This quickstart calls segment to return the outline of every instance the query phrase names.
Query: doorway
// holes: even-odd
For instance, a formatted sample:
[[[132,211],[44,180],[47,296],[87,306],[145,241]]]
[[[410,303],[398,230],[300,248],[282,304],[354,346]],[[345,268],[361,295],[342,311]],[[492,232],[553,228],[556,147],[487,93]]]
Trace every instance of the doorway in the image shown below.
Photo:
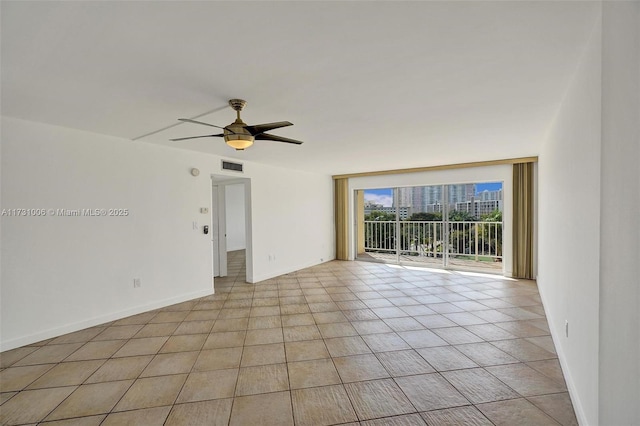
[[[234,178],[219,176],[212,176],[212,198],[211,219],[212,227],[211,238],[213,258],[212,266],[214,278],[228,278],[232,277],[243,282],[252,282],[252,270],[251,266],[252,252],[251,248],[250,179],[246,178]]]

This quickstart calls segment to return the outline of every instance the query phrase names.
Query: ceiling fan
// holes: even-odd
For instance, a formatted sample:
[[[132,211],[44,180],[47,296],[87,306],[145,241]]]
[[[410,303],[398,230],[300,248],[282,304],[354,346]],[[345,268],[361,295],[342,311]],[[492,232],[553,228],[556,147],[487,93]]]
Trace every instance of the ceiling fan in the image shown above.
[[[286,121],[253,125],[248,125],[240,118],[240,113],[246,104],[246,100],[236,99],[230,99],[229,104],[237,113],[237,117],[234,122],[224,127],[189,119],[182,118],[178,119],[180,121],[204,125],[223,129],[223,133],[208,135],[169,139],[172,141],[178,141],[198,138],[213,137],[223,137],[226,144],[240,152],[254,144],[254,140],[266,140],[301,145],[303,142],[296,140],[265,133],[271,130],[279,128],[294,125],[290,122]]]

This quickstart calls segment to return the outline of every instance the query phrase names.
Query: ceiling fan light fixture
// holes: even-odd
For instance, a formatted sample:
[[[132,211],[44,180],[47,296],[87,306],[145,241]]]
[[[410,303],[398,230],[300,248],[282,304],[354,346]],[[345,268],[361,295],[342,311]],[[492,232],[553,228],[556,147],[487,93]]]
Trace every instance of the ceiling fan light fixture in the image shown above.
[[[179,141],[191,139],[210,137],[223,137],[226,144],[234,149],[238,151],[244,150],[252,146],[255,140],[264,140],[294,144],[301,145],[303,142],[292,139],[265,133],[271,130],[292,125],[291,122],[285,121],[252,125],[248,125],[240,118],[240,113],[246,104],[246,101],[239,99],[230,99],[229,104],[236,112],[237,116],[234,122],[224,127],[198,121],[192,119],[180,118],[178,120],[184,122],[193,123],[223,129],[223,133],[217,134],[170,139],[172,141]]]
[[[253,145],[254,137],[249,135],[239,134],[226,134],[224,137],[226,143],[231,147],[237,150],[243,150]]]

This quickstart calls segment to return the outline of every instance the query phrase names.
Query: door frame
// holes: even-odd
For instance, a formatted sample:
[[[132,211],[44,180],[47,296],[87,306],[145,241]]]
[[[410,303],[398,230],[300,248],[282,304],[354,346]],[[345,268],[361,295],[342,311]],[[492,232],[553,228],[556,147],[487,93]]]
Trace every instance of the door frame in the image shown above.
[[[245,231],[246,278],[246,282],[253,283],[252,219],[251,210],[251,179],[211,174],[212,185],[212,198],[211,214],[212,236],[212,269],[214,277],[215,275],[216,256],[220,264],[220,273],[225,272],[223,276],[227,276],[226,211],[226,185],[242,184],[244,188]],[[224,237],[219,240],[224,240],[223,244],[217,243],[217,250],[215,250],[213,242],[213,236],[216,230]],[[216,225],[214,214],[216,210],[218,220]],[[218,200],[218,205],[214,205],[214,197]],[[221,217],[224,222],[220,227]],[[214,190],[217,186],[217,192]],[[213,194],[215,192],[217,196]]]
[[[226,227],[226,185],[221,185],[214,181],[212,187],[212,201],[211,212],[212,230],[213,272],[213,277],[227,277],[227,272]]]

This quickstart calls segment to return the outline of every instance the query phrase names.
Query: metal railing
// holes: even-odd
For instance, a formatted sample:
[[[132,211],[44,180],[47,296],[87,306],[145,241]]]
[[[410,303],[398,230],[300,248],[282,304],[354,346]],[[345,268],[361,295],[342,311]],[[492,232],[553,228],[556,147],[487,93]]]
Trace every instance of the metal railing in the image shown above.
[[[441,257],[446,253],[449,258],[465,259],[476,261],[502,261],[502,222],[469,221],[459,222],[450,221],[446,223],[442,221],[398,221],[396,226],[396,221],[364,221],[364,242],[365,252],[394,253],[398,251],[402,256]]]

